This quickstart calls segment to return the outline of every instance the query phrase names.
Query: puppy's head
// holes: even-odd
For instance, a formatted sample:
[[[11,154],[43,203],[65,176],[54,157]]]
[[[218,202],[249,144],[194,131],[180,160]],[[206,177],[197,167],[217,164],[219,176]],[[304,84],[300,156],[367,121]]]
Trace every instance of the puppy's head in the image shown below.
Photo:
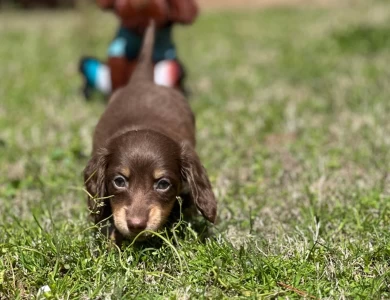
[[[200,163],[199,159],[192,147],[184,144],[180,145],[169,138],[154,131],[141,130],[137,131],[130,131],[112,140],[106,149],[100,149],[89,162],[84,172],[86,187],[90,195],[101,200],[100,202],[89,197],[89,205],[96,223],[112,215],[116,229],[125,237],[132,238],[145,229],[155,231],[162,227],[170,214],[175,203],[176,197],[185,192],[190,194],[190,199],[196,206],[207,220],[214,223],[216,215],[216,202],[205,170]]]

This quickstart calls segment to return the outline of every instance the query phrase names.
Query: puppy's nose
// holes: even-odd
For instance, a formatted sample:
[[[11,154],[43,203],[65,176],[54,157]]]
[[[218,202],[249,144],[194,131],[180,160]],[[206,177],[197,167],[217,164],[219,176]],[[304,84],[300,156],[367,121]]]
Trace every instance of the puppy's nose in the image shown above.
[[[135,218],[131,218],[127,220],[127,225],[130,230],[134,230],[141,231],[145,229],[147,225],[147,219],[145,218],[141,218],[137,217]]]

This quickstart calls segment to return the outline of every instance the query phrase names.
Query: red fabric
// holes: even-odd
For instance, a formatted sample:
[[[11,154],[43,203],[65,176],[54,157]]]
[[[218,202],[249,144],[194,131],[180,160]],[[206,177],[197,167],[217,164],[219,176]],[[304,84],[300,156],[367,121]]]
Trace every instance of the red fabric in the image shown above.
[[[154,19],[158,26],[163,26],[169,22],[188,24],[192,23],[198,15],[198,8],[195,0],[96,0],[99,6],[104,9],[113,9],[121,21],[122,25],[127,28],[132,30],[143,31],[147,26],[150,18]]]
[[[198,8],[196,3],[195,0],[166,0],[169,4],[170,12],[169,17],[170,21],[186,24],[190,24],[194,21],[198,14]]]
[[[168,6],[165,0],[116,0],[115,7],[116,14],[118,15],[124,27],[131,29],[137,29],[141,28],[143,29],[147,27],[150,19],[151,18],[155,20],[158,26],[162,26],[167,23],[168,19]]]

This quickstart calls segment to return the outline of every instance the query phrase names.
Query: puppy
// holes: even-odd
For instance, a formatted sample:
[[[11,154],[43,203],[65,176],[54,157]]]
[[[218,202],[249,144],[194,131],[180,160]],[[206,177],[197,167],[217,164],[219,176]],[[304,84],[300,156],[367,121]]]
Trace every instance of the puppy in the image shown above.
[[[107,220],[112,224],[107,233],[118,243],[124,238],[132,239],[143,230],[157,231],[163,227],[165,222],[173,213],[174,208],[177,204],[177,196],[181,196],[184,207],[197,208],[208,221],[215,223],[217,204],[208,177],[195,151],[195,121],[194,116],[186,100],[181,93],[172,88],[158,86],[153,83],[153,70],[152,55],[155,36],[155,24],[151,22],[145,33],[138,64],[128,84],[114,93],[98,123],[94,131],[92,156],[84,171],[85,186],[89,194],[88,205],[95,223]],[[145,233],[140,238],[145,238],[149,234]]]

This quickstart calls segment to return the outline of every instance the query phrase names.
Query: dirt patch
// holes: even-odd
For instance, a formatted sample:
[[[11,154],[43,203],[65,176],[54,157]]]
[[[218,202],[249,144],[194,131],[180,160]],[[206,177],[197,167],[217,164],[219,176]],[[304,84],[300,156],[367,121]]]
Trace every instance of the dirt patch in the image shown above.
[[[242,9],[249,8],[257,8],[277,6],[285,6],[308,5],[320,5],[322,6],[329,5],[336,2],[336,0],[197,0],[198,3],[202,9],[227,9],[238,8]]]

